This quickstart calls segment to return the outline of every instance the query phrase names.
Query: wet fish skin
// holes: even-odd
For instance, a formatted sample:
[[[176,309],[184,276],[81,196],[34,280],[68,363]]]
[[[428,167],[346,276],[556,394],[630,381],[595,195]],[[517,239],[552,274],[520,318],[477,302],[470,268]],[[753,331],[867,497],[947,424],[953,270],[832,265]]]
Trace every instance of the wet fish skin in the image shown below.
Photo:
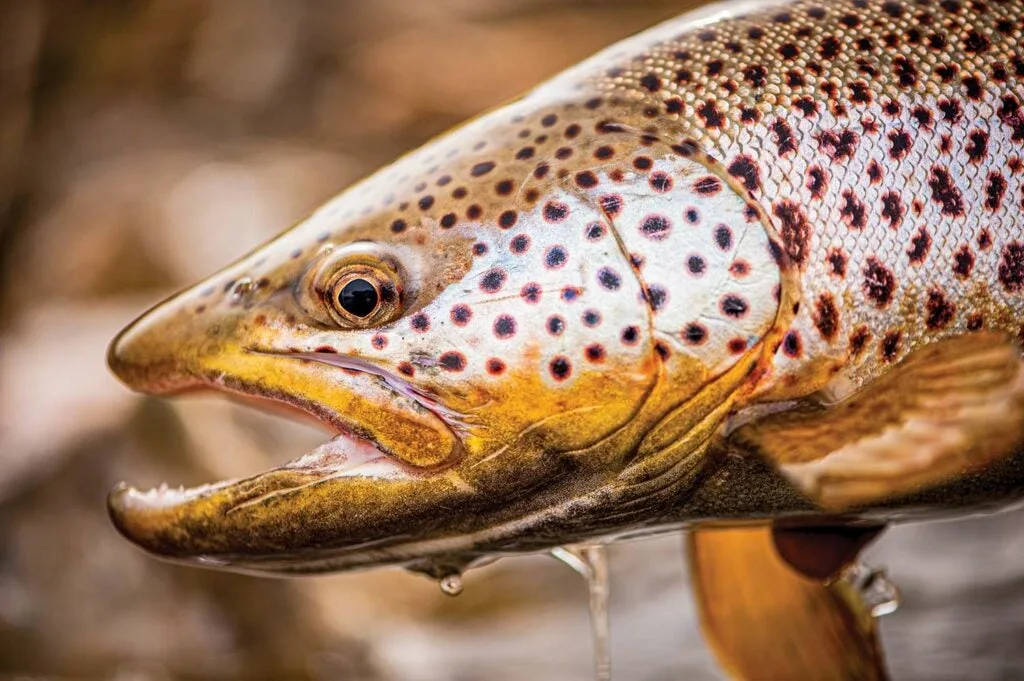
[[[344,192],[290,231],[151,311],[119,336],[110,350],[111,367],[129,386],[156,394],[205,386],[283,402],[319,416],[346,436],[283,468],[244,481],[177,494],[120,489],[110,498],[113,520],[129,538],[156,554],[259,570],[321,570],[487,551],[531,549],[667,517],[701,493],[725,424],[759,408],[823,393],[836,401],[868,388],[915,351],[977,329],[1024,336],[1024,229],[1022,225],[1024,10],[1018,2],[800,1],[717,6],[667,23],[609,49],[522,97],[430,143]],[[366,327],[337,317],[334,278],[357,272],[376,278],[391,307]],[[673,517],[699,519],[708,511],[742,518],[759,512],[718,500]],[[807,512],[799,498],[759,513]],[[781,480],[766,473],[748,484],[782,488]]]

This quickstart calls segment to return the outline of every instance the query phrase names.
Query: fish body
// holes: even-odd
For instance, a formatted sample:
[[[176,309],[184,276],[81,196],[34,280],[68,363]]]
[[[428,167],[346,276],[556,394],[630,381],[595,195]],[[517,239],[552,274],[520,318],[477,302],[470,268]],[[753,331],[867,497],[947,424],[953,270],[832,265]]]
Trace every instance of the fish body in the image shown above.
[[[408,562],[438,574],[487,553],[541,549],[569,541],[712,519],[739,520],[834,511],[882,519],[923,506],[932,509],[1006,500],[1024,492],[1024,461],[1012,454],[1021,437],[1019,344],[1024,336],[1024,53],[1024,6],[1017,2],[858,0],[827,3],[801,1],[717,6],[673,20],[613,47],[521,97],[437,139],[345,191],[298,225],[214,276],[160,304],[122,333],[110,348],[110,365],[129,385],[155,394],[208,387],[278,401],[315,414],[340,433],[333,441],[282,468],[248,479],[177,492],[118,489],[110,499],[113,521],[132,540],[159,555],[262,572],[312,571]]]

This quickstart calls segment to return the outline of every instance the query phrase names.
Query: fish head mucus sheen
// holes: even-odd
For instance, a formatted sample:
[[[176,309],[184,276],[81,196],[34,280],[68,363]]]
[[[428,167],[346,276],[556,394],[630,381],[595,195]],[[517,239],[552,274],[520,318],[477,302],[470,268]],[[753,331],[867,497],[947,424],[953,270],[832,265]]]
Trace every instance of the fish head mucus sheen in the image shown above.
[[[207,387],[283,403],[318,416],[343,436],[284,468],[362,487],[352,505],[373,498],[377,511],[356,532],[336,521],[316,522],[315,538],[295,530],[311,507],[296,504],[272,534],[280,542],[280,526],[292,528],[289,542],[341,543],[380,539],[385,517],[408,533],[412,516],[424,520],[442,506],[455,524],[472,527],[466,517],[548,485],[570,486],[579,494],[608,484],[634,458],[645,434],[737,364],[760,356],[779,315],[785,256],[741,186],[690,143],[609,119],[602,99],[551,99],[541,91],[425,146],[342,193],[301,223],[217,274],[154,308],[124,332],[110,348],[111,366],[129,385],[155,394]],[[159,505],[162,518],[138,527],[156,552],[262,551],[253,519],[232,538],[210,536],[191,546],[206,511],[168,511],[199,497],[154,500],[124,490],[112,502],[114,519],[129,536],[131,512]],[[170,540],[164,530],[192,512],[200,514]],[[220,502],[231,507],[267,495],[263,490]],[[208,502],[226,494],[218,488],[197,493]],[[445,489],[417,497],[417,483]],[[274,513],[266,511],[258,521],[274,527]],[[433,531],[451,530],[433,515]],[[333,490],[336,506],[346,494]]]

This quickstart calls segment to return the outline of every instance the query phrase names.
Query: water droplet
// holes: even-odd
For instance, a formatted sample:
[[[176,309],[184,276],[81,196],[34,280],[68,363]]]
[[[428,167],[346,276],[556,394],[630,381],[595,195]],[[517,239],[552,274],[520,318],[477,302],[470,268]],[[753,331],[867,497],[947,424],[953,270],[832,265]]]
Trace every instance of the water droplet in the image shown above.
[[[856,562],[844,571],[841,578],[857,591],[865,606],[873,617],[881,617],[895,612],[899,608],[901,598],[898,587],[889,579],[884,569],[870,567],[862,562]]]
[[[610,629],[608,608],[609,588],[607,551],[603,545],[584,545],[580,546],[557,547],[550,552],[553,557],[565,564],[582,576],[587,582],[589,590],[589,610],[592,634],[596,681],[611,681],[611,660],[609,642]]]
[[[444,576],[439,581],[439,587],[444,594],[454,597],[462,593],[463,589],[463,582],[460,574],[456,573],[452,573]]]

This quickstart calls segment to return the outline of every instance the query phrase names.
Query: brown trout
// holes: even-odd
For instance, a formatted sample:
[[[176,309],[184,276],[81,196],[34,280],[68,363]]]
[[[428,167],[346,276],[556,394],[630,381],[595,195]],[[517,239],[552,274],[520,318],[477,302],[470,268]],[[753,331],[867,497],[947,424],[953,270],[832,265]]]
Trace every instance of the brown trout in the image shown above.
[[[222,271],[151,309],[113,341],[108,360],[129,387],[158,395],[206,388],[289,405],[321,419],[337,436],[290,464],[253,477],[183,490],[118,488],[108,500],[113,521],[124,536],[154,554],[208,565],[262,572],[307,572],[401,563],[438,575],[459,569],[481,555],[550,548],[563,542],[639,533],[707,520],[882,521],[919,512],[1002,503],[1024,495],[1024,381],[1020,346],[1024,333],[1024,4],[1007,0],[799,0],[785,3],[719,5],[673,20],[604,51],[519,98],[425,145],[342,193],[304,221]]]

